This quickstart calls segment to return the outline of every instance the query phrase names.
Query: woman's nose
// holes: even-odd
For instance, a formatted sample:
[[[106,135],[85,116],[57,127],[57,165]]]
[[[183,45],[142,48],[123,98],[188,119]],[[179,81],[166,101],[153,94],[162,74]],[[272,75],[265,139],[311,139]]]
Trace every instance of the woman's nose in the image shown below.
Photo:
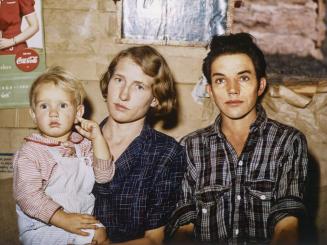
[[[124,101],[128,100],[130,95],[129,94],[129,87],[125,85],[123,86],[122,86],[120,91],[119,98],[123,101]]]

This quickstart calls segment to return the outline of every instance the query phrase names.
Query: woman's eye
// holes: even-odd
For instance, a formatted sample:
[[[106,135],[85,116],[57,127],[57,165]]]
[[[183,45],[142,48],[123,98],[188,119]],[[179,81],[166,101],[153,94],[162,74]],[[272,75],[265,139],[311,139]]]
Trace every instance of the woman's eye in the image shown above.
[[[138,84],[137,86],[136,84],[136,88],[139,90],[144,90],[144,86]]]
[[[114,81],[118,83],[121,83],[122,81],[122,79],[120,78],[114,78]]]

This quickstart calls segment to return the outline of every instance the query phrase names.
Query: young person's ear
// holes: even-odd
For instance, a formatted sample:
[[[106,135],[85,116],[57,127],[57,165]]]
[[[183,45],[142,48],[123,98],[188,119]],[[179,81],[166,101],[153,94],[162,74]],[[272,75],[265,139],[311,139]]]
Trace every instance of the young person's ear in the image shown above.
[[[84,113],[85,109],[84,105],[78,105],[76,114],[78,117],[82,117]],[[78,123],[78,121],[75,117],[75,123]]]
[[[159,104],[158,100],[156,100],[158,99],[154,97],[150,105],[150,107],[157,107]]]
[[[36,117],[35,113],[31,107],[29,110],[29,113],[34,123],[36,124]]]
[[[267,83],[265,78],[261,78],[259,83],[258,92],[258,96],[261,96],[264,92],[266,87],[266,83]]]
[[[210,84],[207,84],[206,87],[207,93],[208,93],[211,98],[212,96],[212,88]]]

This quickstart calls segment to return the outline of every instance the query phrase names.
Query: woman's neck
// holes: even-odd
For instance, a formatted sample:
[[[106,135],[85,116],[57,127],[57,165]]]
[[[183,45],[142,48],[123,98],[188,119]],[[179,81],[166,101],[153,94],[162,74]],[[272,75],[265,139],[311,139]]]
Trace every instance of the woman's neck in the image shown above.
[[[115,159],[117,159],[126,149],[131,142],[138,136],[139,136],[143,128],[145,120],[139,120],[134,122],[126,123],[120,123],[115,121],[110,117],[109,117],[103,128],[103,134]]]

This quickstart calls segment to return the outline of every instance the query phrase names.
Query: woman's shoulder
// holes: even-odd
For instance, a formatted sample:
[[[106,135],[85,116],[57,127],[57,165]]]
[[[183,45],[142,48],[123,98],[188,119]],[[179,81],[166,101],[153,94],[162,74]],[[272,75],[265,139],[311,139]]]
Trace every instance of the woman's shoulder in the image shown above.
[[[147,134],[147,139],[156,144],[157,145],[166,145],[172,147],[176,147],[178,148],[182,146],[173,138],[173,137],[166,134],[155,129],[151,128],[149,128]]]

